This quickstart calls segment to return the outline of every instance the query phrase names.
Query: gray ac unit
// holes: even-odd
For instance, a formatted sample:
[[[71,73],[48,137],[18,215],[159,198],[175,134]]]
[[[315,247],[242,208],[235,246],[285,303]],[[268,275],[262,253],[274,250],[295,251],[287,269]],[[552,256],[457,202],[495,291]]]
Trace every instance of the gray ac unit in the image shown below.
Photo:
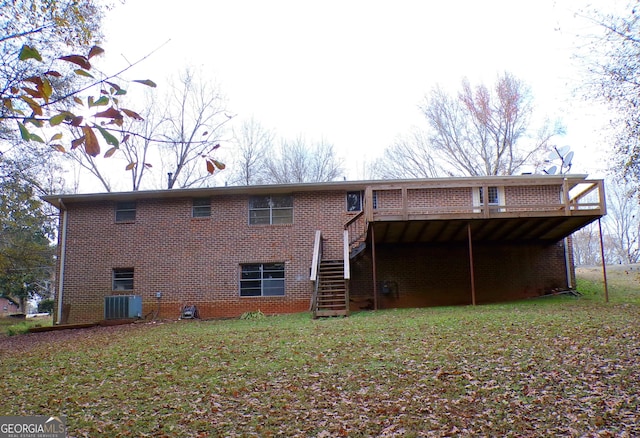
[[[133,295],[119,295],[117,296],[105,296],[104,317],[105,320],[114,319],[121,319],[142,318],[142,297]]]

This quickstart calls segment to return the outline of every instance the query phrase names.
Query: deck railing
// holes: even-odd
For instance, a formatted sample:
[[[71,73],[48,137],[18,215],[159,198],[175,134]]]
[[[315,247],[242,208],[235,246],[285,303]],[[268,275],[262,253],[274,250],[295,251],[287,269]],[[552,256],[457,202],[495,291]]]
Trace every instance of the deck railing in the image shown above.
[[[472,187],[448,186],[428,190],[452,189],[469,189],[469,196],[446,200],[440,199],[430,205],[426,195],[421,197],[419,192],[425,190],[424,186],[400,185],[376,186],[374,191],[370,186],[365,190],[363,216],[362,220],[357,215],[347,223],[346,228],[375,221],[396,220],[469,218],[514,217],[592,215],[606,215],[606,206],[604,194],[604,184],[602,180],[591,180],[569,181],[565,179],[564,183],[549,187],[555,187],[558,201],[549,203],[549,197],[527,202],[527,196],[513,198],[511,202],[501,199],[499,203],[486,203],[488,196],[484,198],[485,203],[474,202],[473,191],[481,188],[484,193],[489,193],[489,186],[479,184]],[[520,184],[512,186],[506,185],[500,189],[507,192],[511,187],[524,187]],[[528,189],[522,189],[523,194]]]

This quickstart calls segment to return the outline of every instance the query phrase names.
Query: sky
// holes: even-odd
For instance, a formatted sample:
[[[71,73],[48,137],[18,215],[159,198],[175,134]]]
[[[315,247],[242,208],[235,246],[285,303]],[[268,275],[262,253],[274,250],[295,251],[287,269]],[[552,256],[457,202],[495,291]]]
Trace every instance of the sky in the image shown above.
[[[125,74],[130,79],[154,79],[161,90],[165,77],[176,75],[188,65],[199,69],[226,94],[228,110],[240,121],[251,117],[283,138],[305,137],[308,141],[327,140],[345,161],[347,179],[365,178],[364,164],[376,158],[399,136],[408,133],[412,126],[426,126],[418,107],[436,83],[454,92],[464,76],[474,83],[492,83],[498,74],[507,71],[530,84],[538,117],[560,118],[568,133],[556,141],[559,146],[569,145],[575,153],[573,172],[604,176],[606,142],[601,133],[608,119],[602,108],[587,104],[573,93],[581,77],[580,66],[572,56],[579,41],[574,37],[585,30],[586,23],[574,14],[588,2],[573,0],[502,1],[498,0],[419,1],[336,0],[314,1],[294,0],[175,1],[126,0],[125,5],[117,4],[104,21],[106,60],[115,69],[154,53]]]

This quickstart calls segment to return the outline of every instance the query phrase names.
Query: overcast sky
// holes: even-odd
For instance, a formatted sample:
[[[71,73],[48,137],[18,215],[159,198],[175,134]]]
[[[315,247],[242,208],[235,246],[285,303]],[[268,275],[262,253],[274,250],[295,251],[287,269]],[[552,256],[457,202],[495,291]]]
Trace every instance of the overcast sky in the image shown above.
[[[252,117],[286,139],[302,135],[311,141],[323,138],[333,144],[348,166],[348,179],[362,178],[363,162],[376,158],[397,136],[408,132],[412,126],[426,123],[418,108],[425,95],[436,83],[456,90],[465,75],[473,82],[492,82],[498,74],[507,70],[530,84],[540,116],[560,117],[567,127],[567,136],[558,139],[558,145],[570,145],[575,152],[574,172],[603,176],[600,127],[606,124],[606,115],[571,94],[581,79],[573,54],[576,33],[584,31],[585,23],[573,14],[587,2],[574,0],[404,1],[297,1],[270,0],[198,1],[128,0],[125,5],[117,5],[105,21],[107,60],[115,66],[135,61],[161,46],[156,53],[126,74],[131,78],[150,78],[162,85],[163,79],[189,65],[201,68],[228,98],[228,109],[240,119]]]

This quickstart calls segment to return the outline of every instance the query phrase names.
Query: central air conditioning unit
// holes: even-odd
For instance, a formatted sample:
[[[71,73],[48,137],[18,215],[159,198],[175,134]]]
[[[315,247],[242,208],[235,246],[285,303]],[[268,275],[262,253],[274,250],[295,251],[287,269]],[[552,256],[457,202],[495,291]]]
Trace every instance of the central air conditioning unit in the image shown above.
[[[104,316],[104,320],[142,318],[142,297],[133,295],[120,295],[116,296],[105,296]]]

